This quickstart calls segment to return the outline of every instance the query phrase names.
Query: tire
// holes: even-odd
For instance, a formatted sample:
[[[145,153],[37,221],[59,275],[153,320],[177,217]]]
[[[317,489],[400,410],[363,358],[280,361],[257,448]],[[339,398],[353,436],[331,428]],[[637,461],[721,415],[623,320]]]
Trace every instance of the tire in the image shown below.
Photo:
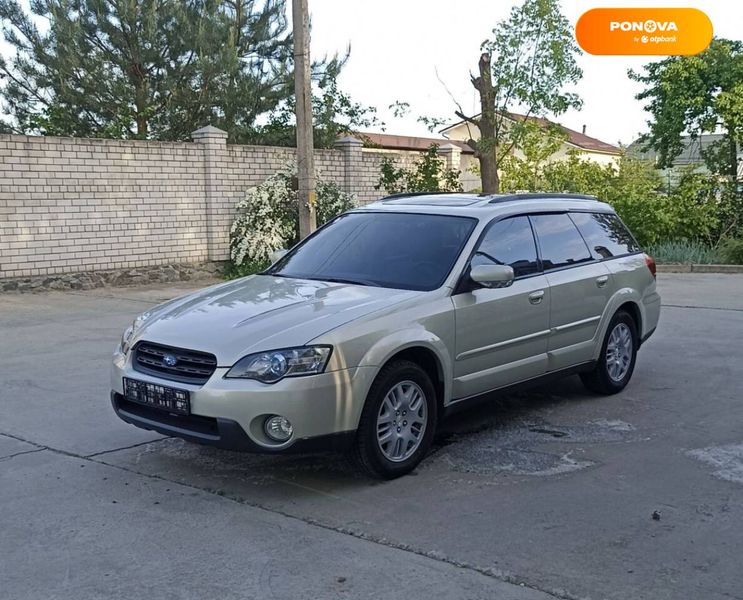
[[[595,367],[592,371],[580,375],[583,384],[590,390],[597,393],[607,395],[615,394],[623,390],[631,379],[635,366],[639,341],[637,326],[633,317],[625,311],[618,311],[613,317],[609,324],[601,349],[601,353]],[[632,346],[628,352],[625,344],[627,339]]]
[[[428,374],[416,363],[401,359],[383,367],[370,388],[361,417],[354,444],[351,451],[351,458],[358,468],[372,477],[383,479],[393,479],[413,471],[425,456],[431,446],[437,423],[437,405],[435,388]]]

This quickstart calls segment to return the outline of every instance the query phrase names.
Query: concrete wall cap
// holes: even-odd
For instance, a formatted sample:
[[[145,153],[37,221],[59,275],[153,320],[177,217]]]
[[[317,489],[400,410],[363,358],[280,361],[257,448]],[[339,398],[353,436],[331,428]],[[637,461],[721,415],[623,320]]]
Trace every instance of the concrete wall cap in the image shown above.
[[[212,138],[221,139],[225,139],[228,137],[228,133],[216,127],[208,125],[195,131],[191,135],[192,139]]]
[[[349,135],[339,139],[335,143],[336,146],[344,146],[348,145],[357,146],[363,146],[363,142],[355,137]]]

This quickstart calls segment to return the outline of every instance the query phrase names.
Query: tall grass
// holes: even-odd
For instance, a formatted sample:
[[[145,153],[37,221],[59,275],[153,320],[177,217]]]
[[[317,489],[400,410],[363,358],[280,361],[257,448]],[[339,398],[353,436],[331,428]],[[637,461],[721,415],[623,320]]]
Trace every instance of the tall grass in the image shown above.
[[[727,262],[725,254],[720,248],[713,248],[701,243],[684,240],[664,242],[647,248],[647,252],[659,263],[672,264],[723,264]]]

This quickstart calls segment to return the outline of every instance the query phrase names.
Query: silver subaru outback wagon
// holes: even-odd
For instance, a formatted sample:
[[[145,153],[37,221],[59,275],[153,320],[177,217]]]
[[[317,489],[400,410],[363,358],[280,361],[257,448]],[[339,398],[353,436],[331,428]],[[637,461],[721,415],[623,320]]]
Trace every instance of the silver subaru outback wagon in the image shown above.
[[[587,387],[598,394],[616,394],[629,383],[639,349],[657,327],[660,309],[653,259],[644,253],[611,207],[591,197],[559,194],[480,195],[466,194],[411,194],[391,197],[337,217],[281,257],[265,272],[214,286],[162,304],[137,317],[125,331],[113,357],[111,380],[113,408],[121,419],[139,427],[217,447],[267,453],[296,452],[330,448],[347,450],[361,468],[374,476],[392,478],[409,472],[426,456],[438,423],[450,412],[492,392],[577,372]]]

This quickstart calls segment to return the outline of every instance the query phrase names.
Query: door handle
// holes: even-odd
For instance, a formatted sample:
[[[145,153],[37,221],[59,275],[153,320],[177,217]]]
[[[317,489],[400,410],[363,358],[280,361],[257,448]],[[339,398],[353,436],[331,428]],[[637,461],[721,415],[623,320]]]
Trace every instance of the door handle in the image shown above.
[[[607,284],[608,280],[608,275],[604,275],[597,278],[596,279],[596,285],[600,288],[602,288]]]
[[[528,295],[530,303],[535,305],[540,304],[543,298],[545,293],[544,290],[540,290],[532,293]]]

